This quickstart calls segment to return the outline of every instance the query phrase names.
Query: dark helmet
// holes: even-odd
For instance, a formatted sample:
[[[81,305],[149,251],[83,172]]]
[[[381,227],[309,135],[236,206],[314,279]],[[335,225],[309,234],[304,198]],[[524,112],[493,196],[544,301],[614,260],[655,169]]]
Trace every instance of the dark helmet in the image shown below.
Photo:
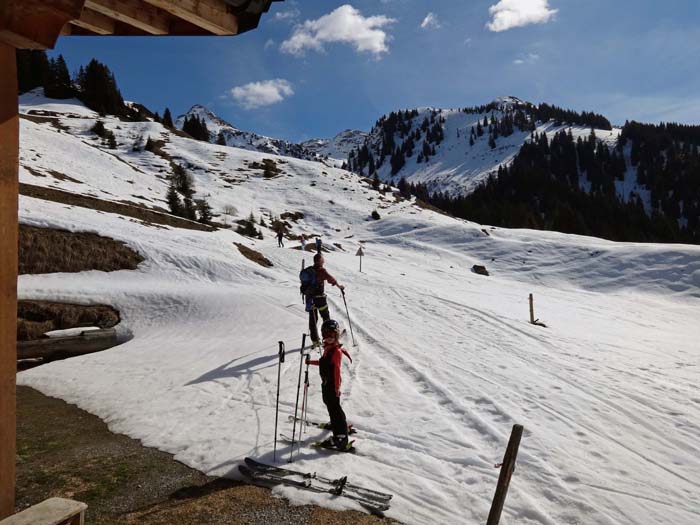
[[[338,322],[334,320],[330,319],[323,322],[321,329],[322,336],[325,337],[335,333],[336,336],[339,335],[340,329]]]

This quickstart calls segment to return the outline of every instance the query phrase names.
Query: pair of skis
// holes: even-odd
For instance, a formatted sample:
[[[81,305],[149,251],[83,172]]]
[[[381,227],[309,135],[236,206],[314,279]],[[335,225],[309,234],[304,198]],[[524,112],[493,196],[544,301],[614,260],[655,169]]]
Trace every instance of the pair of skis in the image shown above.
[[[247,457],[244,465],[239,465],[239,471],[255,483],[271,486],[278,485],[292,486],[300,489],[318,493],[326,493],[350,499],[358,503],[371,512],[376,513],[382,513],[389,509],[393,495],[356,485],[347,481],[347,476],[337,479],[326,478],[315,473],[302,472],[265,464]]]

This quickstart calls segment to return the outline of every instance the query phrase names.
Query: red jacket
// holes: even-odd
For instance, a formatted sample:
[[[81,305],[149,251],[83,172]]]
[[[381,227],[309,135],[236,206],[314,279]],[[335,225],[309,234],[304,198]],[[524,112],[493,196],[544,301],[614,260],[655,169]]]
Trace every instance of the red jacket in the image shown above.
[[[328,272],[325,268],[321,268],[315,267],[316,271],[316,282],[320,284],[323,288],[323,281],[327,281],[334,286],[338,286],[338,281],[336,281],[334,277],[330,274]]]
[[[344,354],[352,361],[348,352],[339,344],[333,343],[328,345],[324,344],[324,352],[321,359],[325,362],[324,368],[327,368],[328,376],[324,378],[324,383],[328,383],[334,390],[336,396],[340,397],[342,355]],[[309,364],[320,366],[320,360],[310,360]]]

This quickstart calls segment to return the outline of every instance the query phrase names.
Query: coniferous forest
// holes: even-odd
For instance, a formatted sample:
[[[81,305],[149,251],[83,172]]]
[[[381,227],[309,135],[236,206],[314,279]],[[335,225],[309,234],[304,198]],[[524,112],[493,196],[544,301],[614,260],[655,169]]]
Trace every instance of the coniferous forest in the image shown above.
[[[618,241],[700,243],[700,155],[697,148],[700,143],[700,127],[671,124],[650,125],[633,122],[625,124],[616,147],[610,148],[596,138],[593,132],[585,139],[574,139],[570,131],[560,131],[549,140],[546,135],[533,133],[531,141],[523,145],[510,166],[500,166],[498,173],[467,196],[453,196],[431,192],[423,185],[407,184],[404,179],[399,185],[402,190],[456,216],[481,223],[504,227],[544,229],[576,234],[590,235]],[[636,171],[638,184],[648,192],[646,208],[642,196],[631,191],[628,200],[623,200],[618,190],[628,170]]]

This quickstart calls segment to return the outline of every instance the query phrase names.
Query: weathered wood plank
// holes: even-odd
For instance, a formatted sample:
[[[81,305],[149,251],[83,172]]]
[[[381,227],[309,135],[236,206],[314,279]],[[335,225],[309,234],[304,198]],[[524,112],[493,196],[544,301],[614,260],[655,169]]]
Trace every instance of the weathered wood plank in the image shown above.
[[[74,25],[100,35],[107,35],[114,34],[115,30],[115,21],[111,18],[86,7],[81,12],[80,18],[71,22]]]
[[[62,29],[69,21],[79,18],[85,0],[5,0],[0,3],[0,41],[17,48],[38,49],[53,48]]]
[[[84,514],[88,504],[63,498],[54,497],[43,501],[36,505],[30,507],[4,520],[0,521],[0,525],[83,525],[84,521]]]
[[[142,0],[145,2],[161,9],[196,26],[200,27],[210,32],[215,35],[234,35],[238,33],[238,22],[237,18],[229,9],[223,0]]]
[[[16,62],[16,52],[14,48],[0,42],[0,125],[0,520],[14,511],[16,406],[15,373],[16,368],[15,351],[16,346],[18,243],[18,173],[19,151],[19,125]]]
[[[103,15],[151,34],[156,35],[165,35],[169,34],[170,21],[167,15],[154,7],[150,6],[139,0],[86,0],[85,6]]]
[[[87,331],[78,336],[47,338],[30,341],[21,341],[17,343],[17,359],[51,358],[56,356],[69,357],[87,354],[111,348],[118,343],[115,329],[110,329]]]

